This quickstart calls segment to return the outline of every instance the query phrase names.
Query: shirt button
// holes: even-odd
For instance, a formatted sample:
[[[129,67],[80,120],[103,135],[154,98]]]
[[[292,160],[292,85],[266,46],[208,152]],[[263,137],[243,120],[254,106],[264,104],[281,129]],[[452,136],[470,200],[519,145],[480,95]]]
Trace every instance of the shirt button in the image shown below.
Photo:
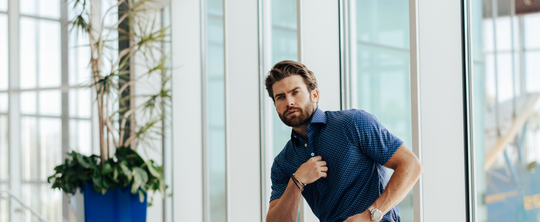
[[[306,147],[309,145],[306,143],[305,146]]]
[[[315,154],[313,153],[311,153],[312,158]]]
[[[297,138],[297,136],[294,136],[294,138]]]

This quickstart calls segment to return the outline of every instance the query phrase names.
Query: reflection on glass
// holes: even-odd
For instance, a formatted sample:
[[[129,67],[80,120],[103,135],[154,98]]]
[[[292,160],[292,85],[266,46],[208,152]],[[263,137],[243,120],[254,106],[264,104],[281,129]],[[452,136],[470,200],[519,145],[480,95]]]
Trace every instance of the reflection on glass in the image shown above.
[[[52,116],[60,116],[61,114],[61,91],[59,90],[48,90],[44,91],[40,91],[39,94],[39,114],[41,115]]]
[[[37,55],[36,51],[37,47],[37,23],[35,19],[20,17],[20,42],[25,44],[20,44],[20,87],[24,89],[36,87],[37,78],[36,74],[37,70]]]
[[[20,95],[21,114],[35,115],[36,113],[36,92],[30,91],[28,92],[21,92]]]
[[[9,81],[8,74],[8,22],[7,15],[5,14],[0,14],[0,90],[7,90],[8,88],[8,79]],[[2,1],[0,0],[0,11],[1,9],[1,5]]]
[[[225,155],[224,100],[223,94],[224,92],[224,63],[223,8],[223,1],[217,0],[208,0],[207,17],[207,22],[208,26],[207,33],[208,45],[207,60],[207,94],[206,92],[207,100],[206,109],[208,136],[207,158],[206,162],[207,166],[210,208],[209,222],[222,222],[226,221],[226,202]]]
[[[43,20],[39,20],[39,32],[38,30],[39,37],[39,69],[38,71],[39,87],[56,87],[60,86],[61,82],[61,37],[60,22],[51,21]]]
[[[9,96],[8,98],[8,93],[0,93],[0,113],[7,113],[8,111],[8,106],[9,102],[8,100]]]
[[[409,66],[410,62],[409,41],[409,20],[408,7],[409,1],[401,0],[390,3],[386,2],[363,0],[356,0],[356,43],[356,50],[357,60],[355,60],[357,73],[352,73],[352,108],[362,109],[376,116],[381,123],[392,133],[404,141],[406,146],[412,148],[410,95]],[[413,200],[411,191],[403,201],[399,204],[401,220],[405,222],[413,222]]]
[[[69,37],[69,84],[73,86],[86,84],[90,84],[91,69],[89,65],[90,61],[90,55],[89,38],[85,35],[81,33],[71,33]]]
[[[54,19],[60,19],[60,14],[61,0],[20,0],[19,2],[20,12],[22,15],[26,15],[42,17]]]
[[[538,26],[540,19],[540,10],[527,14],[520,14],[522,6],[510,4],[517,1],[472,0],[472,43],[473,73],[471,82],[474,86],[472,96],[474,104],[473,109],[475,168],[475,190],[478,200],[475,209],[476,221],[502,222],[511,221],[540,221],[540,175],[536,170],[536,164],[540,159],[540,104],[537,100],[540,96],[540,88],[537,83],[540,79],[540,45],[538,41],[540,34]]]
[[[0,115],[0,183],[7,182],[9,178],[9,166],[8,137],[8,119],[6,115]]]

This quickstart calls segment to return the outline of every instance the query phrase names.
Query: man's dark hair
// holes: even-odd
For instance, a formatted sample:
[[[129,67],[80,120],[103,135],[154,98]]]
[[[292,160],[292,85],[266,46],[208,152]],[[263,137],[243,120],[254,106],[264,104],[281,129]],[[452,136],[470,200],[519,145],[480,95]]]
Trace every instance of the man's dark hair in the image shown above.
[[[270,71],[268,75],[265,80],[265,85],[269,95],[273,99],[274,103],[275,101],[273,93],[273,87],[272,89],[273,84],[287,77],[294,75],[300,75],[303,79],[308,89],[311,93],[312,90],[317,88],[317,81],[315,76],[313,72],[307,69],[307,67],[302,63],[290,60],[283,60],[283,61],[276,63]]]

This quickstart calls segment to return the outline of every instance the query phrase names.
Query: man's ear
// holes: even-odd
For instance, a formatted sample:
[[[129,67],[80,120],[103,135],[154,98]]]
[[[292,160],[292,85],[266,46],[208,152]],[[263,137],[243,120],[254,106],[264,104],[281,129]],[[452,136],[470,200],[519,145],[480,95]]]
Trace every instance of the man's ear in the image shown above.
[[[317,103],[319,99],[319,93],[318,88],[314,88],[316,89],[311,90],[311,97],[313,102]]]

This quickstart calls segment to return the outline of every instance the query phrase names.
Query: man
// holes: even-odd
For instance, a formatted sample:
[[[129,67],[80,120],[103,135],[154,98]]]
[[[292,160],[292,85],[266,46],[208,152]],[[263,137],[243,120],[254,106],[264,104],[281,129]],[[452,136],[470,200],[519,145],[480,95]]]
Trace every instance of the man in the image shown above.
[[[265,81],[266,88],[282,121],[293,128],[291,138],[274,160],[271,172],[272,188],[271,200],[267,217],[268,222],[296,221],[299,201],[301,195],[305,198],[315,215],[323,222],[344,221],[348,222],[381,221],[389,222],[400,221],[398,204],[412,188],[422,172],[422,168],[416,156],[396,137],[380,124],[374,116],[362,110],[324,111],[317,108],[319,96],[315,75],[301,63],[292,61],[283,61],[274,65]],[[389,181],[387,181],[386,168],[395,169]]]

